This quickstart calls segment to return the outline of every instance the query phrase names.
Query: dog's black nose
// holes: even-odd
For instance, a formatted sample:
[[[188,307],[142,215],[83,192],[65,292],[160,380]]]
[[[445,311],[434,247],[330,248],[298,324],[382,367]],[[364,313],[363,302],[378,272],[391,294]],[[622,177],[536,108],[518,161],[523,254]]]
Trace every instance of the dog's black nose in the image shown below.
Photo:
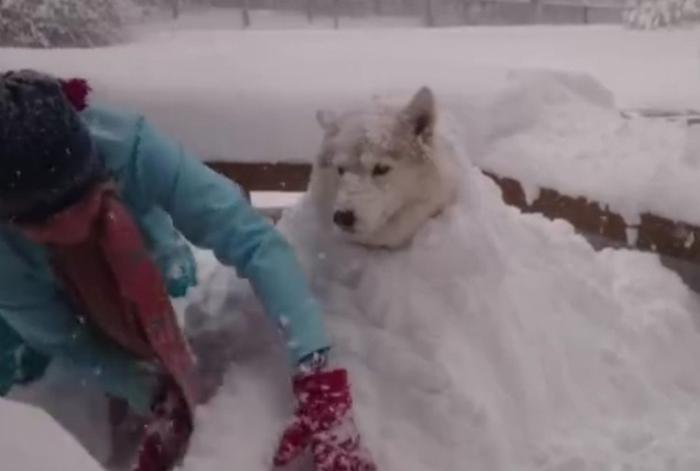
[[[350,210],[344,210],[340,211],[336,211],[333,216],[333,220],[335,224],[342,228],[347,229],[353,228],[356,222],[356,217],[354,212]]]

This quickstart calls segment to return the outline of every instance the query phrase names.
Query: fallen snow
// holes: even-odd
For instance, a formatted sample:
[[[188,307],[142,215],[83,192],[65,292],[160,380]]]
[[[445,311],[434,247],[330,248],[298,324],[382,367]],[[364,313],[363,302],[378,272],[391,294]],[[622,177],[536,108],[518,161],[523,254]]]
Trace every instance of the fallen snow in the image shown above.
[[[280,226],[294,244],[322,302],[336,346],[334,362],[351,369],[358,422],[382,470],[449,471],[472,469],[480,471],[619,471],[697,470],[700,465],[700,375],[696,374],[700,342],[697,323],[698,299],[652,255],[610,250],[595,252],[568,224],[521,213],[503,204],[496,186],[473,168],[467,168],[460,203],[426,225],[409,248],[397,252],[371,251],[345,245],[324,234],[307,199],[285,214]],[[240,297],[241,285],[230,272],[203,258],[204,285],[191,301],[220,320],[243,310],[237,330],[239,350],[221,395],[198,416],[198,433],[184,469],[190,471],[218,471],[223,467],[267,471],[276,440],[291,410],[284,356],[252,303]]]
[[[66,434],[47,414],[40,410],[30,406],[11,401],[0,399],[0,414],[2,418],[0,428],[0,457],[1,469],[9,471],[53,471],[60,470],[83,471],[100,471],[104,469],[92,459],[73,438]]]
[[[292,206],[297,203],[301,196],[301,193],[295,192],[252,192],[251,197],[251,202],[256,208],[265,209],[269,208],[272,209],[284,208]]]
[[[700,225],[700,213],[697,209],[700,192],[700,127],[687,127],[684,123],[640,118],[625,119],[614,106],[612,94],[586,76],[558,75],[548,72],[519,71],[511,74],[511,84],[508,89],[482,107],[477,118],[462,115],[461,122],[471,135],[466,141],[478,166],[499,175],[516,178],[524,184],[530,200],[535,199],[541,187],[552,188],[570,196],[583,196],[602,203],[623,216],[628,224],[638,224],[640,215],[646,212]]]

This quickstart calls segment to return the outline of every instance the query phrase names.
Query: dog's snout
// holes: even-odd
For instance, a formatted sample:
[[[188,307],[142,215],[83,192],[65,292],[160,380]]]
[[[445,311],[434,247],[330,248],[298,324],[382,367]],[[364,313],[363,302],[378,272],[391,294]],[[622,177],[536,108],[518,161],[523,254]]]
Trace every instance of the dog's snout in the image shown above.
[[[354,212],[350,210],[341,210],[335,212],[333,216],[333,220],[335,224],[342,228],[347,229],[353,228],[356,222],[356,217]]]

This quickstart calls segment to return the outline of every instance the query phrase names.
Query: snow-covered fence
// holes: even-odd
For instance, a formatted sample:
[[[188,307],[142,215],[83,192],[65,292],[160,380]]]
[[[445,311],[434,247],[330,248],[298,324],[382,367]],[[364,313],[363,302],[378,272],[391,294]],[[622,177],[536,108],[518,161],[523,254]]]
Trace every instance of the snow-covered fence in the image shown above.
[[[496,23],[513,24],[533,23],[540,24],[560,23],[577,24],[604,23],[615,23],[620,22],[624,6],[620,1],[572,0],[465,0],[465,22],[469,24],[492,24]]]
[[[649,213],[642,213],[638,224],[628,224],[622,216],[610,210],[604,202],[591,201],[582,197],[574,197],[562,194],[555,190],[542,188],[538,197],[534,201],[528,202],[523,186],[516,180],[487,173],[501,188],[504,200],[507,204],[517,207],[527,213],[540,213],[552,219],[565,219],[585,235],[597,236],[609,246],[623,246],[656,253],[700,264],[700,227],[681,221],[675,221]]]
[[[431,27],[467,24],[502,24],[563,23],[575,24],[620,22],[625,5],[623,0],[426,0],[310,0],[298,1],[276,0],[237,0],[236,4],[247,19],[252,19],[252,23],[243,22],[250,26],[255,26],[254,9],[267,10],[272,9],[297,11],[304,14],[310,23],[322,16],[332,17],[336,28],[342,27],[344,18],[363,16],[393,16],[418,18],[425,26]]]

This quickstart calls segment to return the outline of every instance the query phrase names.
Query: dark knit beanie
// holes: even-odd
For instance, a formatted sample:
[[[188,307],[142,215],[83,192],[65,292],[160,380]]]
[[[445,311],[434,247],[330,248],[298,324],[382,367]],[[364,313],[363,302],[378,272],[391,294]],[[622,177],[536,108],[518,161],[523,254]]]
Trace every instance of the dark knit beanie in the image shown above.
[[[14,222],[38,222],[78,200],[92,185],[104,175],[103,165],[96,154],[91,135],[77,112],[83,107],[88,88],[85,82],[77,81],[66,82],[34,71],[20,71],[0,74],[0,220]]]

